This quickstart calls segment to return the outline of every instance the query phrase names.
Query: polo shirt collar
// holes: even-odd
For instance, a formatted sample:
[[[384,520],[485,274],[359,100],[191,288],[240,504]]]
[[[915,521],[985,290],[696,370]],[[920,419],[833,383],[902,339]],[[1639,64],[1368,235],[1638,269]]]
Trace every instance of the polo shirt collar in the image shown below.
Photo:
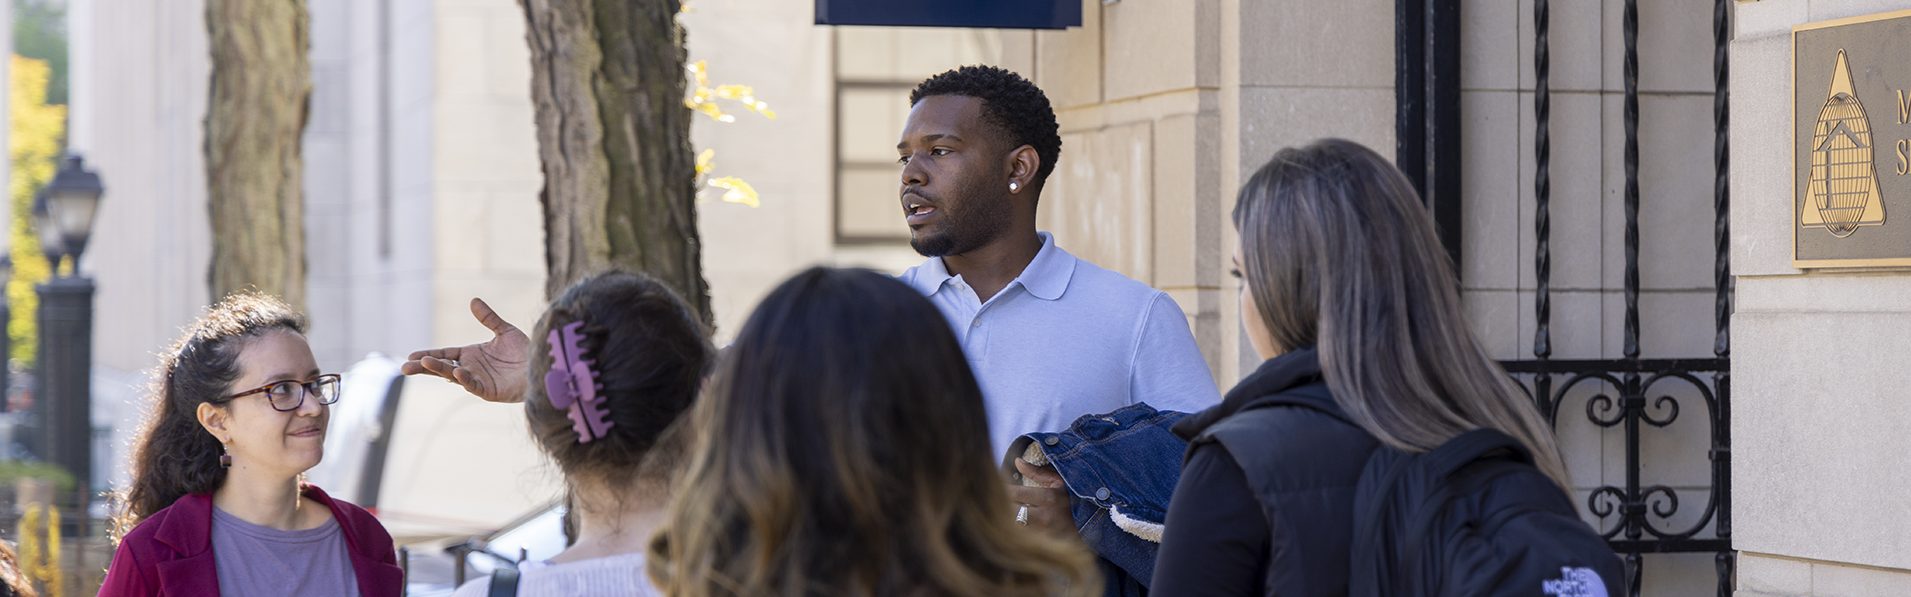
[[[1041,249],[1024,270],[1008,287],[1022,285],[1031,295],[1044,300],[1057,300],[1064,294],[1075,270],[1076,258],[1056,245],[1052,235],[1047,232],[1038,232],[1038,236],[1042,241]],[[927,259],[917,270],[913,280],[914,288],[925,296],[933,296],[953,277],[948,271],[942,258]]]
[[[1061,298],[1068,286],[1076,265],[1076,258],[1057,246],[1051,234],[1046,232],[1038,232],[1038,236],[1042,239],[1042,247],[1034,258],[1017,279],[1030,294],[1042,299],[1052,301]]]
[[[917,268],[912,282],[916,290],[923,296],[934,296],[951,277],[941,257],[935,257],[927,260]]]

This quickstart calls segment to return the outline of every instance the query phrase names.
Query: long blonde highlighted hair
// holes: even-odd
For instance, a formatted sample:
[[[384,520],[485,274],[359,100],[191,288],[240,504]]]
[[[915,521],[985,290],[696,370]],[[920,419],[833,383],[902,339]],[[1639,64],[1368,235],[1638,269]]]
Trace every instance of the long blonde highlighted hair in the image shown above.
[[[1530,450],[1539,468],[1565,490],[1571,486],[1553,434],[1530,400],[1480,346],[1464,318],[1453,267],[1415,190],[1397,168],[1368,148],[1346,140],[1323,139],[1302,147],[1283,149],[1248,180],[1239,193],[1232,217],[1240,234],[1246,287],[1279,350],[1317,346],[1325,378],[1337,403],[1358,425],[1390,448],[1423,453],[1466,431],[1490,427],[1514,437]]]
[[[770,293],[748,320],[692,414],[695,441],[665,524],[648,550],[650,577],[664,592],[675,597],[962,595],[1001,597],[1096,594],[1099,590],[1092,557],[1083,547],[1015,524],[1003,477],[992,465],[981,392],[946,321],[926,299],[893,278],[868,271],[816,268],[797,275]]]

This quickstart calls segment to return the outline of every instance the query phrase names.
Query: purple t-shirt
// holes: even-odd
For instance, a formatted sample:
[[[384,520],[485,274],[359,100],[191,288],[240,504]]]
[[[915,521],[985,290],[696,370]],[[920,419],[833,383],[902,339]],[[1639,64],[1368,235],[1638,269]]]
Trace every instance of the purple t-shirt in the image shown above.
[[[279,595],[330,595],[356,597],[360,594],[341,528],[335,519],[329,519],[319,527],[303,530],[281,530],[249,523],[214,507],[211,536],[220,593],[226,596]]]

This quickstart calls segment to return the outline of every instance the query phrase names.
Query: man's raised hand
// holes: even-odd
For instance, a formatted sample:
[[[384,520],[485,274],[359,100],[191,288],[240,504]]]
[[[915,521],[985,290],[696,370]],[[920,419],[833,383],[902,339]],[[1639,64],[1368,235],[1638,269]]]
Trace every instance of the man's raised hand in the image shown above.
[[[523,331],[503,319],[481,299],[473,298],[470,305],[473,316],[495,335],[491,340],[479,344],[423,350],[412,353],[400,367],[404,375],[433,375],[456,383],[470,393],[489,402],[514,403],[523,401],[528,382],[529,339]]]

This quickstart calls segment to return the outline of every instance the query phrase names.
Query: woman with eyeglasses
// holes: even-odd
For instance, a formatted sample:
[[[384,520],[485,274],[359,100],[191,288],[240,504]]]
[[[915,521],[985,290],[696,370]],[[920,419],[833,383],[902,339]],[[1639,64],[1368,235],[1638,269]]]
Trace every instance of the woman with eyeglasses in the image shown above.
[[[304,334],[304,318],[277,299],[255,294],[233,295],[210,308],[163,357],[153,375],[150,410],[134,446],[131,483],[122,495],[114,529],[119,543],[99,595],[400,595],[403,579],[388,532],[367,512],[301,482],[301,474],[321,461],[330,405],[339,398],[339,375],[321,373]]]

